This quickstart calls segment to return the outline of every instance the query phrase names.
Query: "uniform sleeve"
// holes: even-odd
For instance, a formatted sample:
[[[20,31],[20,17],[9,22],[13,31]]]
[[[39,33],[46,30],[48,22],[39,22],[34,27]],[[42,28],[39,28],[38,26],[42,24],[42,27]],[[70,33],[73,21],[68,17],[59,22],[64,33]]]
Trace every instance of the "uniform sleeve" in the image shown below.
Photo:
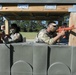
[[[48,35],[46,34],[42,34],[40,38],[41,38],[41,41],[42,39],[45,43],[50,44],[52,45],[54,40],[53,38],[48,37]]]
[[[20,34],[17,34],[15,37],[8,40],[10,42],[18,42],[20,39]]]

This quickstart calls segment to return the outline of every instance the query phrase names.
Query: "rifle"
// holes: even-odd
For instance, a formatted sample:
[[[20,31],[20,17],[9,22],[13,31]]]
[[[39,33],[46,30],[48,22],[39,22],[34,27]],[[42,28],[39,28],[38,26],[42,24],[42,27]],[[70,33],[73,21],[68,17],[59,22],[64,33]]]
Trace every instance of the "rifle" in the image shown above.
[[[68,31],[74,29],[76,29],[76,28],[73,24],[71,27],[60,27],[56,30],[58,34],[59,33],[62,31]],[[62,37],[65,38],[66,38],[67,34]]]
[[[62,27],[64,28],[60,27],[56,30],[59,34],[61,31],[68,31],[74,29],[76,29],[76,28],[73,24],[71,27]]]

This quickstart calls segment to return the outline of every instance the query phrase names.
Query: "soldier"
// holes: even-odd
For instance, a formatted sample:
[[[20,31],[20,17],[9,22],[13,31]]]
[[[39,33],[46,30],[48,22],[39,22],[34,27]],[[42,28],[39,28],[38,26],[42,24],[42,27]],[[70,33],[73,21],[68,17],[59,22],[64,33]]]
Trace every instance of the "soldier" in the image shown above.
[[[49,21],[48,25],[49,26],[45,29],[40,30],[36,37],[36,38],[35,42],[40,43],[46,43],[51,45],[56,43],[56,42],[59,38],[65,34],[65,31],[63,31],[57,35],[56,33],[57,25],[54,23],[50,23]]]
[[[1,29],[0,38],[0,43],[4,43],[2,41],[2,37],[3,39],[5,36],[5,25],[1,25]]]
[[[5,36],[3,39],[3,42],[8,43],[14,43],[23,42],[23,38],[21,34],[19,33],[20,31],[20,27],[17,26],[17,24],[11,24],[10,35],[9,36]]]
[[[5,25],[1,25],[1,29],[4,33],[5,29]]]

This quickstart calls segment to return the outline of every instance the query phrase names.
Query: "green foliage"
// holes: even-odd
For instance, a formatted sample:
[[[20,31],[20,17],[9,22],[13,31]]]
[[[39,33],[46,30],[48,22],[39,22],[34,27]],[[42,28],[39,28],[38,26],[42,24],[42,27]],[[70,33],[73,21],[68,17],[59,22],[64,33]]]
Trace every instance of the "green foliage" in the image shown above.
[[[13,21],[11,22],[15,23],[20,26],[21,30],[21,31],[26,32],[37,32],[43,28],[44,28],[44,24],[43,26],[42,21],[30,20],[32,21],[28,20],[24,21],[26,20],[15,20],[17,21]]]

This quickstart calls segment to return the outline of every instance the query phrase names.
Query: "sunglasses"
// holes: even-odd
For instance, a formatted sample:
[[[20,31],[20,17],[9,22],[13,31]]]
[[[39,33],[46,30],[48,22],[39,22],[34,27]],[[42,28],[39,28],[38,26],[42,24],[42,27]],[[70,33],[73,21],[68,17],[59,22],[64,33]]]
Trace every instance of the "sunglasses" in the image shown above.
[[[54,25],[53,25],[53,27],[58,27]]]

